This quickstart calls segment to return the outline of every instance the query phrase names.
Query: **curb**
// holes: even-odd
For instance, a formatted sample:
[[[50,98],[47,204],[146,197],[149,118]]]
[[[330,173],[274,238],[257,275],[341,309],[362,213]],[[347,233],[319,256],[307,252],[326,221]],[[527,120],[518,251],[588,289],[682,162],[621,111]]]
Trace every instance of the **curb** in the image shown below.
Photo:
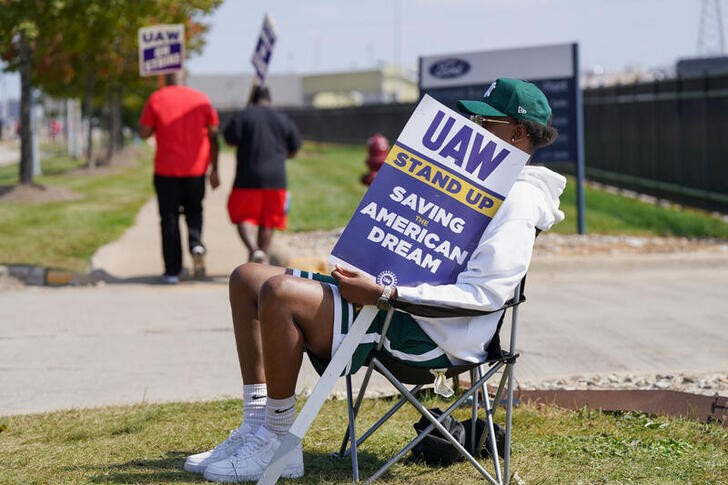
[[[13,264],[0,265],[0,280],[7,278],[12,278],[27,286],[47,286],[51,287],[72,286],[83,286],[94,285],[105,281],[103,273],[93,269],[88,273],[81,273],[55,268],[47,268],[35,265]],[[324,274],[329,274],[332,268],[325,257],[308,256],[310,257],[300,257],[284,258],[273,263],[294,268]]]
[[[29,286],[75,286],[96,284],[99,280],[91,274],[82,274],[66,270],[30,265],[15,264],[11,265],[0,266],[0,278],[12,277]]]

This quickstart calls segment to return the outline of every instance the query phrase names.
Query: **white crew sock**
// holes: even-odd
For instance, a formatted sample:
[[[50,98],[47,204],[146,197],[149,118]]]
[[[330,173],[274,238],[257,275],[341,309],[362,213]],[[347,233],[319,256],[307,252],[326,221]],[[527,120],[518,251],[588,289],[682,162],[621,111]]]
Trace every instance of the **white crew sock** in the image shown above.
[[[265,417],[265,427],[276,434],[280,440],[285,436],[295,420],[296,414],[295,402],[296,403],[295,394],[285,399],[279,399],[267,398]]]
[[[267,398],[267,388],[265,383],[260,384],[251,384],[243,386],[243,422],[249,423],[254,433],[264,423]]]

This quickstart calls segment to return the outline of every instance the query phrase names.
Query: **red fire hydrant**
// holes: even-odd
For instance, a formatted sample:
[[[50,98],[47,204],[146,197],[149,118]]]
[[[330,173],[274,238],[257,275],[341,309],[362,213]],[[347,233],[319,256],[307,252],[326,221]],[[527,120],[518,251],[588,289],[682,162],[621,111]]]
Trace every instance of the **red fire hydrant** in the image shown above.
[[[369,170],[361,176],[361,182],[367,186],[371,185],[379,170],[386,158],[390,148],[389,140],[381,134],[377,133],[372,136],[367,140],[368,156],[365,162]]]

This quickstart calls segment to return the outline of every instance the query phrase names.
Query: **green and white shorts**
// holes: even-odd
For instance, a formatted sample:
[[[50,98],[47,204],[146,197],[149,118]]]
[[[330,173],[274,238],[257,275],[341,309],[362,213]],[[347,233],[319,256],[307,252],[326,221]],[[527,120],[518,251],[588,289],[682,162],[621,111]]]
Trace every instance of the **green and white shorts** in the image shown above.
[[[411,365],[429,368],[439,368],[448,367],[452,365],[445,353],[429,337],[409,314],[395,311],[382,348],[383,352],[393,358],[407,362]],[[333,296],[334,310],[333,333],[331,356],[335,353],[359,312],[361,307],[348,302],[340,294],[335,280],[332,276],[294,269],[287,269],[288,274],[321,282],[330,286]],[[387,311],[379,311],[353,355],[351,361],[342,375],[356,373],[359,368],[368,362],[370,353],[375,349],[380,338]],[[319,375],[323,373],[328,363],[307,351],[309,358]]]

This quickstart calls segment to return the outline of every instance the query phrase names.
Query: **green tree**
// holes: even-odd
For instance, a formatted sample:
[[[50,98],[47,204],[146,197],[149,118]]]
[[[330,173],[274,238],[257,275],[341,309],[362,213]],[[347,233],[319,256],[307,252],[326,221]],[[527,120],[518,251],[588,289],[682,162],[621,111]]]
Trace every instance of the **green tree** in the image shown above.
[[[154,79],[142,79],[138,74],[137,43],[137,29],[143,26],[165,23],[184,23],[186,27],[187,53],[198,53],[202,48],[207,27],[201,20],[221,4],[221,0],[0,0],[0,50],[8,64],[6,69],[20,71],[21,78],[21,102],[29,114],[31,86],[36,87],[57,98],[83,98],[84,114],[88,128],[95,112],[106,105],[109,146],[107,152],[108,158],[119,145],[124,101],[138,106],[154,87]],[[28,121],[21,116],[21,129],[26,130],[26,137],[21,136],[21,183],[32,183],[32,156]],[[90,128],[88,132],[86,159],[90,168],[95,165]]]
[[[33,74],[35,65],[35,54],[38,41],[47,35],[52,35],[51,31],[55,26],[54,20],[60,10],[62,2],[39,0],[0,0],[0,54],[6,63],[6,70],[19,71],[21,84],[20,119],[21,157],[19,171],[20,184],[31,184],[33,180],[33,149],[31,139],[31,115],[32,91],[34,84]]]

